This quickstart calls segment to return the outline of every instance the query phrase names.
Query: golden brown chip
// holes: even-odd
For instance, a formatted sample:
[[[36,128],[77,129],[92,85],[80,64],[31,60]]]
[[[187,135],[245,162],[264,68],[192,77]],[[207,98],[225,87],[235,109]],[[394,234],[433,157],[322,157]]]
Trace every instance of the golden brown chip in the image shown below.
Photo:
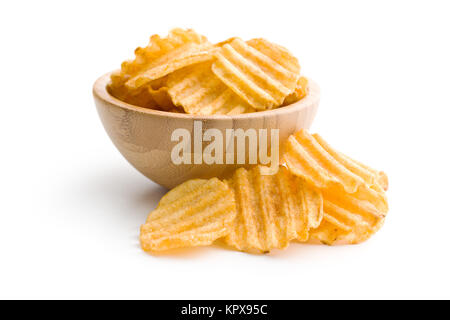
[[[387,187],[387,179],[386,175],[354,161],[348,157],[337,151],[332,148],[317,134],[311,135],[304,129],[290,136],[284,147],[283,158],[290,171],[296,175],[303,177],[311,184],[320,189],[332,188],[338,185],[344,188],[347,193],[354,193],[360,187],[366,189],[374,185],[380,185],[385,188]]]
[[[281,105],[286,97],[294,92],[298,80],[300,76],[300,67],[297,59],[284,48],[278,45],[273,44],[263,39],[254,39],[247,42],[237,38],[225,44],[215,53],[216,59],[212,68],[213,72],[229,87],[238,95],[250,104],[254,108],[260,110],[272,109]]]
[[[217,239],[226,236],[229,232],[230,226],[236,214],[233,192],[227,185],[216,178],[208,180],[191,180],[175,188],[162,198],[157,208],[150,213],[145,224],[141,226],[141,232],[140,239],[142,248],[146,251],[162,251],[176,248],[198,246],[205,246],[211,244]]]
[[[126,86],[131,89],[135,89],[147,84],[153,80],[166,76],[172,72],[195,63],[212,59],[212,51],[213,45],[208,42],[206,38],[197,34],[191,30],[185,31],[181,29],[175,29],[170,32],[167,38],[162,39],[158,36],[153,36],[150,41],[150,44],[145,48],[141,50],[137,48],[136,56],[144,56],[145,63],[142,65],[140,70],[126,82]]]
[[[362,168],[373,174],[373,177],[374,175],[376,181],[379,185],[381,187],[386,191],[388,190],[389,184],[388,177],[386,173],[382,171],[378,171],[368,166],[341,153],[340,154],[343,158],[347,158],[348,161],[356,164]],[[327,143],[323,142],[323,146]]]
[[[167,74],[190,64],[205,60],[212,59],[212,51],[213,45],[209,43],[205,37],[198,34],[194,30],[172,29],[166,38],[161,38],[157,35],[153,35],[148,46],[144,48],[137,48],[135,52],[136,58],[132,61],[127,61],[122,64],[121,70],[116,72],[111,75],[111,82],[109,85],[109,90],[112,95],[121,100],[131,104],[147,108],[165,110],[170,110],[174,107],[166,89],[164,89],[167,78]]]
[[[110,88],[113,95],[117,97],[116,91],[134,91],[152,81],[163,77],[171,72],[191,64],[207,60],[212,58],[211,48],[214,46],[208,42],[207,38],[198,34],[194,30],[173,29],[165,39],[157,35],[153,35],[150,39],[149,45],[144,48],[137,48],[135,51],[136,58],[131,61],[127,61],[122,64],[121,70],[112,74]]]
[[[172,110],[175,109],[175,105],[174,105],[168,92],[168,88],[166,87],[162,87],[158,89],[152,89],[150,86],[148,89],[150,94],[152,98],[160,109],[166,111]]]
[[[326,244],[331,245],[335,243],[341,243],[354,244],[362,242],[366,240],[382,227],[387,211],[387,205],[378,201],[378,192],[384,192],[379,190],[374,190],[370,193],[362,193],[360,188],[356,193],[350,194],[340,189],[338,190],[323,190],[324,206],[323,208],[324,212],[323,220],[319,228],[311,231],[311,239],[320,241]]]
[[[277,175],[261,175],[261,166],[248,171],[241,167],[236,171],[232,179],[228,182],[234,191],[236,202],[237,215],[232,225],[230,234],[225,239],[225,243],[239,250],[249,252],[268,252],[272,249],[277,248],[281,249],[287,247],[290,241],[296,239],[305,242],[309,237],[309,229],[318,227],[322,218],[322,197],[320,193],[308,185],[304,180],[289,173],[287,169],[281,167]]]
[[[228,44],[232,42],[236,39],[240,39],[237,37],[231,37],[223,41],[219,42],[215,44],[215,47],[219,48],[226,44]]]
[[[146,87],[143,87],[137,90],[131,91],[127,89],[123,86],[119,87],[113,88],[111,86],[109,89],[110,93],[116,98],[127,103],[137,106],[145,108],[154,109],[159,109],[158,103],[154,100],[154,93]]]
[[[144,86],[137,90],[131,91],[124,87],[116,89],[113,95],[118,99],[133,105],[145,108],[161,110],[167,111],[175,108],[175,107],[168,93],[167,87],[161,87],[157,89],[153,89],[151,86]]]
[[[283,106],[286,106],[294,103],[302,99],[306,96],[307,92],[308,80],[304,77],[300,77],[300,79],[298,80],[296,88],[294,92],[285,98],[284,103],[283,101]]]
[[[186,113],[193,114],[202,115],[223,114],[230,115],[246,113],[255,111],[252,107],[238,96],[221,81],[211,70],[211,62],[207,62],[194,65],[175,72],[169,75],[167,80],[168,92],[171,97],[174,104],[184,109]]]

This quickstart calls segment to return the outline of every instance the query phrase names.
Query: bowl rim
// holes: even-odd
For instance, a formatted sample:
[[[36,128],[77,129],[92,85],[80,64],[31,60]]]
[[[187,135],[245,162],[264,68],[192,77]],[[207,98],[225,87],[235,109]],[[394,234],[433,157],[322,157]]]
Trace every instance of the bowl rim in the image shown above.
[[[166,118],[191,119],[196,120],[219,119],[229,120],[232,119],[252,119],[282,114],[295,112],[308,107],[317,103],[320,97],[320,88],[315,82],[308,78],[308,91],[306,96],[300,100],[292,104],[274,109],[236,115],[195,115],[183,113],[179,113],[150,109],[129,104],[112,96],[107,90],[107,86],[110,81],[110,75],[114,72],[108,72],[97,79],[93,86],[93,92],[94,96],[110,105],[112,105],[131,111]]]

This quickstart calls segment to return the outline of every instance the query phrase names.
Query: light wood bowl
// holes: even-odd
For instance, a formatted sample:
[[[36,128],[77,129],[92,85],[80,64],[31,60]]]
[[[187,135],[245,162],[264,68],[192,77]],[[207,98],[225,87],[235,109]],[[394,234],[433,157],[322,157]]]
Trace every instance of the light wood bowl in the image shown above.
[[[202,121],[203,129],[216,128],[222,131],[225,138],[225,129],[236,129],[241,128],[245,130],[250,128],[259,129],[279,129],[280,143],[286,139],[289,135],[302,128],[308,129],[312,123],[318,108],[320,93],[319,87],[313,81],[309,80],[308,94],[305,98],[291,105],[268,111],[231,116],[218,115],[210,116],[204,116],[165,112],[143,108],[128,104],[115,98],[108,93],[107,86],[110,80],[110,72],[99,78],[94,84],[93,93],[98,113],[106,131],[114,144],[124,157],[139,171],[148,178],[161,185],[170,189],[189,179],[196,178],[225,177],[235,170],[238,165],[225,164],[221,165],[216,164],[210,165],[205,164],[177,165],[173,164],[171,157],[172,148],[179,142],[171,142],[172,131],[179,128],[185,128],[193,134],[193,127],[195,119]]]

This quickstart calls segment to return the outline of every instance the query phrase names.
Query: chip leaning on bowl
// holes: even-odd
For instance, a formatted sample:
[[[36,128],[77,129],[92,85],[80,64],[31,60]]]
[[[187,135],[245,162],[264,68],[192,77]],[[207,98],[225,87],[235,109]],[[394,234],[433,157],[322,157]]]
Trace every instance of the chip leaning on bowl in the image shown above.
[[[121,69],[111,75],[111,81],[108,88],[110,93],[119,100],[138,106],[151,109],[200,115],[209,115],[218,114],[233,115],[274,109],[294,103],[306,96],[308,80],[300,75],[300,66],[296,57],[283,47],[263,39],[252,39],[246,42],[239,38],[231,38],[217,44],[210,43],[205,36],[200,35],[192,30],[177,29],[170,30],[168,37],[162,38],[156,34],[152,36],[147,47],[135,49],[135,60],[123,62]]]

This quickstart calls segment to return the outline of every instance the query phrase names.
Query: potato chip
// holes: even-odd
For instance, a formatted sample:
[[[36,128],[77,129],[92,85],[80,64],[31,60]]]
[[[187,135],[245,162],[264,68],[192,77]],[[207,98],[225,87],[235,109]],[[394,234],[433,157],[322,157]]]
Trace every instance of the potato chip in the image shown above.
[[[389,186],[389,182],[388,177],[386,173],[382,171],[378,171],[376,172],[377,176],[377,180],[381,187],[386,191],[388,190]],[[370,169],[372,168],[367,168]]]
[[[166,38],[160,38],[157,34],[151,37],[149,45],[145,48],[137,48],[135,52],[136,58],[132,61],[124,62],[120,71],[116,72],[111,75],[111,82],[109,85],[109,90],[112,95],[121,100],[131,104],[147,108],[165,110],[172,110],[174,106],[166,89],[163,88],[167,79],[166,75],[171,72],[193,63],[210,59],[212,59],[212,53],[213,45],[209,43],[205,37],[198,34],[194,30],[173,29]]]
[[[238,96],[221,81],[211,70],[211,62],[207,62],[194,65],[175,72],[169,75],[167,80],[168,92],[171,97],[174,104],[183,108],[186,113],[201,115],[224,114],[230,115],[246,113],[255,111],[250,105]]]
[[[143,87],[137,90],[131,91],[122,86],[122,87],[109,88],[111,94],[116,98],[127,103],[137,106],[145,108],[154,109],[159,109],[158,103],[155,101],[154,96],[155,93],[147,87]]]
[[[157,105],[158,108],[165,111],[171,110],[175,109],[175,105],[174,105],[168,92],[168,88],[166,87],[162,87],[158,89],[153,89],[150,87],[146,90],[149,90],[150,95]]]
[[[236,214],[235,202],[232,190],[217,178],[213,178],[209,180],[190,180],[175,188],[162,198],[157,208],[150,213],[145,224],[141,226],[141,232],[140,239],[142,248],[146,251],[161,251],[184,247],[211,245],[217,239],[226,236],[229,232],[231,224]]]
[[[261,167],[258,166],[249,171],[243,168],[237,170],[232,179],[228,182],[234,191],[236,202],[237,215],[232,225],[230,234],[225,239],[225,243],[239,250],[249,252],[267,252],[275,248],[286,248],[291,240],[295,239],[306,241],[309,237],[309,229],[318,227],[322,218],[322,197],[320,193],[311,187],[302,179],[290,174],[286,168],[281,167],[277,175],[261,175]]]
[[[128,90],[135,90],[147,84],[153,80],[161,78],[174,71],[194,63],[207,60],[212,58],[212,51],[213,45],[208,42],[207,38],[198,34],[194,30],[172,29],[166,38],[161,38],[157,35],[153,35],[150,39],[149,45],[144,48],[137,48],[135,52],[136,58],[132,61],[127,61],[123,63],[120,72],[114,73],[111,77],[111,87],[115,92],[115,88],[119,88],[125,84]]]
[[[151,86],[144,86],[137,90],[131,91],[123,87],[121,88],[116,88],[114,95],[117,99],[133,105],[145,108],[161,110],[167,111],[175,108],[175,107],[168,93],[167,87],[161,87],[153,90]]]
[[[359,190],[351,195],[340,189],[338,190],[323,190],[324,206],[323,208],[324,212],[323,220],[319,228],[311,231],[311,239],[320,241],[323,243],[330,245],[337,243],[341,243],[354,244],[363,242],[380,229],[383,224],[388,208],[384,204],[377,201],[377,192],[373,191],[371,199]]]
[[[340,185],[349,193],[354,193],[359,187],[366,188],[377,184],[387,188],[387,178],[385,174],[376,171],[360,164],[330,147],[318,134],[311,135],[304,129],[289,137],[284,147],[283,158],[290,171],[296,175],[303,177],[310,183],[316,187],[321,189],[333,187]]]
[[[293,93],[300,75],[300,67],[297,60],[289,51],[282,47],[271,43],[263,39],[254,39],[247,42],[237,38],[225,44],[215,53],[216,59],[212,68],[213,72],[229,87],[238,95],[250,104],[254,108],[260,110],[272,109],[281,105],[287,96]]]
[[[290,94],[290,95],[286,97],[282,105],[282,106],[286,106],[294,103],[304,98],[307,94],[308,79],[304,77],[300,77],[299,81],[298,79],[297,85],[294,92]]]
[[[223,41],[216,43],[214,46],[218,48],[222,47],[223,45],[228,44],[234,41],[235,40],[240,38],[236,37],[232,37],[230,38],[229,38]]]
[[[189,65],[208,60],[212,58],[211,54],[212,44],[207,41],[206,37],[200,35],[191,30],[174,29],[169,34],[167,38],[161,39],[158,35],[151,37],[150,43],[146,48],[142,49],[145,62],[140,71],[128,80],[126,85],[131,88],[139,87],[153,80],[158,79],[174,71]],[[140,55],[138,47],[136,55]]]
[[[351,162],[355,163],[362,168],[370,172],[375,178],[375,179],[382,188],[386,191],[388,190],[389,183],[387,174],[386,173],[382,171],[378,171],[362,163],[347,156],[343,154],[340,154],[343,158],[347,158],[348,161]],[[325,141],[323,144],[325,145]]]

